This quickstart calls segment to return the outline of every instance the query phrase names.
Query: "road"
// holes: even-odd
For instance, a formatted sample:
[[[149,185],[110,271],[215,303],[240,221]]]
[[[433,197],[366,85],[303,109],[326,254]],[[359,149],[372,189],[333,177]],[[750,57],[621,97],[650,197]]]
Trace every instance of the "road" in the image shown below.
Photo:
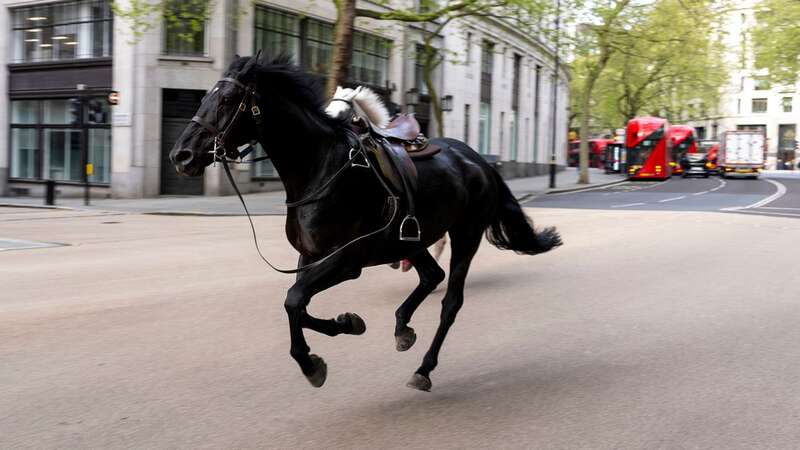
[[[633,181],[585,191],[541,196],[526,202],[530,206],[554,208],[591,209],[612,209],[666,211],[721,211],[780,216],[785,217],[800,217],[800,177],[745,179],[723,179],[718,177],[704,178],[681,178],[675,177],[665,181]]]
[[[566,245],[537,257],[520,256],[483,244],[467,281],[465,304],[445,344],[430,394],[403,386],[419,363],[438,321],[441,288],[424,303],[411,322],[420,338],[408,353],[394,352],[393,311],[415,285],[415,276],[382,267],[367,269],[361,278],[322,293],[313,300],[311,311],[322,318],[353,310],[367,320],[366,334],[331,338],[307,332],[312,351],[326,358],[330,375],[321,390],[310,387],[288,355],[288,329],[282,303],[291,278],[264,270],[252,249],[247,224],[242,217],[175,217],[50,210],[0,209],[0,238],[14,239],[4,245],[23,247],[26,240],[64,245],[0,252],[0,448],[399,448],[410,449],[517,448],[556,449],[795,448],[800,440],[800,325],[796,277],[800,222],[788,216],[708,211],[752,204],[773,194],[772,183],[741,181],[764,191],[736,195],[733,181],[717,191],[664,203],[660,200],[715,187],[716,180],[677,181],[627,192],[617,188],[534,200],[528,211],[538,225],[558,225]],[[296,258],[284,240],[281,217],[256,217],[264,247],[274,259],[288,264]],[[690,208],[715,198],[703,211]],[[611,208],[623,203],[646,203],[635,207]],[[595,209],[573,206],[584,201]]]

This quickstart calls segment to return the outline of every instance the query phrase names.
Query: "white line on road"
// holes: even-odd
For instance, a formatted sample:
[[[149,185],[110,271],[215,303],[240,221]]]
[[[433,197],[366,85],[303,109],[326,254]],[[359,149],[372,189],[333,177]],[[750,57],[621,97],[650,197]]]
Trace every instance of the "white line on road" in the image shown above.
[[[632,203],[628,204],[618,205],[613,205],[610,207],[615,208],[622,208],[636,206],[641,206],[647,204],[645,203]]]
[[[719,179],[716,180],[720,182],[720,185],[716,187],[709,190],[709,192],[713,192],[721,189],[725,187],[727,183],[724,179],[719,178]]]
[[[783,212],[785,213],[772,211],[755,210],[750,209],[746,210],[736,210],[736,212],[741,213],[758,214],[756,215],[769,216],[792,217],[800,217],[800,213],[795,213]]]
[[[703,191],[701,192],[693,193],[692,195],[696,196],[706,194],[710,192],[711,191]]]
[[[677,197],[661,200],[657,201],[660,203],[663,203],[673,201],[680,200],[685,198],[688,197],[684,195],[684,196]]]
[[[787,188],[782,183],[769,179],[764,180],[776,186],[777,190],[774,194],[757,202],[747,206],[723,208],[722,211],[741,211],[747,209],[757,208],[762,207],[780,198],[786,194]]]
[[[764,206],[760,208],[763,209],[781,210],[800,211],[800,208],[782,207],[772,207]]]

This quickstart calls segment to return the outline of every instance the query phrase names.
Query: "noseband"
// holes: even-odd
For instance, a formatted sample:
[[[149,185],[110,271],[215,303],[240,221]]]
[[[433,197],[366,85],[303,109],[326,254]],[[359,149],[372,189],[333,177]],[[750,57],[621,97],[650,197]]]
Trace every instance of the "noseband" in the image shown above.
[[[214,144],[213,150],[209,152],[213,154],[215,161],[225,159],[238,160],[242,156],[238,149],[228,152],[225,143],[226,136],[235,123],[241,113],[247,109],[247,105],[248,97],[250,100],[250,110],[253,118],[258,126],[261,122],[261,111],[256,102],[260,97],[253,84],[248,86],[236,79],[231,77],[226,77],[219,80],[217,84],[225,82],[232,83],[244,91],[238,106],[233,116],[222,130],[218,130],[215,126],[199,116],[195,115],[190,121],[198,124],[211,134]],[[233,153],[232,157],[227,153]]]

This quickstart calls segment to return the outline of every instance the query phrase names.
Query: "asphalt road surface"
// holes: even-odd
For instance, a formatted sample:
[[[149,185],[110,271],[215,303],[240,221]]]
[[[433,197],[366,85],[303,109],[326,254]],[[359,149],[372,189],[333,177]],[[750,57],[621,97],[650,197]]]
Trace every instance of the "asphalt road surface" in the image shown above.
[[[717,211],[772,215],[784,217],[800,217],[800,177],[745,179],[723,179],[718,177],[702,178],[683,178],[675,177],[665,181],[638,181],[624,182],[611,186],[579,192],[545,195],[526,202],[530,206],[553,208],[675,211]]]
[[[558,225],[566,245],[550,253],[528,258],[483,244],[467,281],[465,304],[445,344],[430,394],[403,386],[420,361],[438,322],[441,288],[424,303],[411,322],[420,338],[409,352],[396,353],[393,335],[394,310],[415,285],[415,276],[383,267],[369,269],[359,278],[316,296],[309,309],[321,318],[352,310],[367,320],[366,334],[333,338],[306,332],[312,351],[326,358],[330,374],[322,389],[311,388],[289,356],[288,328],[282,303],[293,278],[264,270],[252,248],[246,220],[240,217],[174,217],[0,208],[0,248],[16,248],[0,254],[0,448],[118,448],[443,449],[488,448],[562,449],[797,448],[800,437],[800,313],[797,276],[800,221],[784,216],[673,210],[719,196],[714,207],[747,206],[757,199],[734,194],[734,182],[708,194],[658,204],[658,200],[685,194],[682,185],[713,190],[717,180],[678,181],[633,192],[600,191],[537,200],[529,211],[538,225]],[[257,217],[264,250],[287,265],[296,259],[285,241],[281,217]],[[588,199],[597,209],[573,209],[569,200]],[[741,181],[770,195],[772,183]],[[651,207],[612,208],[635,200]]]

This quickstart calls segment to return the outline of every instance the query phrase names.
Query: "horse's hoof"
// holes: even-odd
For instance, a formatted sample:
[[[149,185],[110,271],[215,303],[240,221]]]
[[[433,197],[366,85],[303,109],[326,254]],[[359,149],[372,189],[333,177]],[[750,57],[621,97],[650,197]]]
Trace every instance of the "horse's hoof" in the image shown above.
[[[362,318],[356,314],[350,312],[341,314],[337,317],[336,322],[342,325],[348,325],[348,330],[350,331],[345,331],[345,334],[357,335],[361,335],[366,331],[366,327],[365,323]]]
[[[311,385],[318,388],[322,386],[325,383],[327,375],[327,366],[323,359],[315,354],[311,354],[310,357],[313,366],[311,374],[305,375]]]
[[[415,342],[417,337],[412,327],[407,327],[395,335],[396,341],[396,351],[403,352],[409,350],[413,346]]]
[[[432,386],[432,384],[429,378],[418,373],[414,373],[410,380],[407,382],[406,386],[415,389],[423,391],[429,392]]]

